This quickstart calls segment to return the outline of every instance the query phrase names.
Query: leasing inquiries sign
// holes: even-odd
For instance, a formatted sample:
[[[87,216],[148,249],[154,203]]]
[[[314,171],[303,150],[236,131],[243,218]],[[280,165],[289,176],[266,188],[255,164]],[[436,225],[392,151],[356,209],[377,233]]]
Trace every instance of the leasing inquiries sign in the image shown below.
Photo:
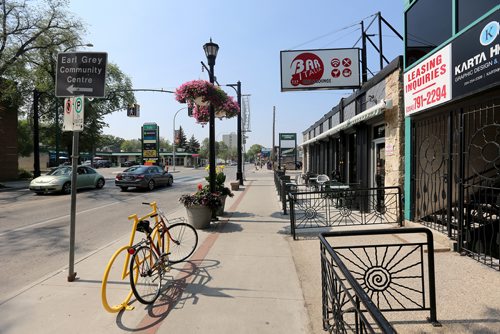
[[[448,45],[438,52],[404,74],[405,104],[405,116],[421,111],[448,101],[451,99],[451,45]]]

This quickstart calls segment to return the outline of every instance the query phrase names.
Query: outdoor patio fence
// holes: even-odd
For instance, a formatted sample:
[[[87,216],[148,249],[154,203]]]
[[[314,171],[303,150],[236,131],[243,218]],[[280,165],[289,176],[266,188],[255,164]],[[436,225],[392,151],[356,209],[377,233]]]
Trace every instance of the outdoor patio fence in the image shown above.
[[[326,232],[320,234],[322,289],[322,310],[323,328],[330,333],[397,333],[383,313],[388,312],[401,312],[430,311],[429,321],[435,326],[441,326],[437,320],[433,239],[431,231],[426,228],[406,229],[359,230]],[[380,243],[381,235],[393,235],[409,234],[421,235],[415,239],[420,240],[425,234],[425,242],[407,242],[401,237],[394,243]],[[359,244],[360,238],[369,244]],[[423,255],[426,246],[428,255]]]

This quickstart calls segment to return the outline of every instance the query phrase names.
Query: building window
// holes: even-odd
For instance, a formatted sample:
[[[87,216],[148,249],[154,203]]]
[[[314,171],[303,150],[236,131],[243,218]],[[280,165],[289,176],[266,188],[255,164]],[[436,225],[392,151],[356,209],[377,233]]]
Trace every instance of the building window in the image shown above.
[[[458,18],[457,23],[458,27],[458,31],[462,30],[484,14],[499,4],[498,0],[473,0],[475,1],[467,0],[458,0],[457,13],[458,11]]]
[[[406,44],[405,49],[405,54],[406,66],[411,65],[429,53],[452,36],[452,0],[420,0],[415,2],[411,8],[405,14],[406,32],[405,40]],[[471,5],[476,3],[476,1],[469,1]]]

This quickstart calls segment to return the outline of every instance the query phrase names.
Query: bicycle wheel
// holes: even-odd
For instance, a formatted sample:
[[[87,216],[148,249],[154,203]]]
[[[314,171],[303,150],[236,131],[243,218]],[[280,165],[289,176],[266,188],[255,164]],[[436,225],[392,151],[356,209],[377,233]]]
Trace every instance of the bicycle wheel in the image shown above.
[[[168,227],[168,232],[170,239],[169,254],[168,258],[169,258],[170,263],[178,263],[184,261],[192,255],[197,246],[198,240],[198,235],[195,229],[190,225],[186,223],[177,223]]]
[[[134,295],[138,301],[144,304],[152,304],[159,296],[161,287],[163,271],[159,266],[156,253],[147,246],[140,246],[135,252],[130,263],[130,284]]]
[[[135,308],[132,306],[128,305],[133,293],[128,284],[124,284],[126,277],[123,277],[123,265],[127,270],[129,266],[125,262],[129,246],[123,246],[115,252],[109,261],[105,270],[102,281],[101,292],[102,305],[109,313],[116,313],[123,309],[130,310]]]

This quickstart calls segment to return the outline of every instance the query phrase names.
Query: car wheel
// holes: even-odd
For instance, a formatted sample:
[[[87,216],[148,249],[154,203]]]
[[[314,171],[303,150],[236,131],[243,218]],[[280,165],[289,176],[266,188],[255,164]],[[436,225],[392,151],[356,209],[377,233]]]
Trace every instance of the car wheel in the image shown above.
[[[102,189],[103,188],[105,184],[105,180],[102,178],[98,179],[98,180],[96,184],[96,188],[98,189]]]
[[[167,186],[172,186],[173,182],[173,178],[171,177],[169,178],[168,178],[167,182]]]
[[[128,190],[128,187],[124,186],[119,187],[122,189],[120,190],[124,192]]]
[[[64,194],[70,194],[71,192],[71,184],[70,182],[66,182],[62,187],[61,192]]]
[[[150,180],[148,183],[147,187],[149,188],[147,189],[151,191],[154,190],[155,186],[155,184],[154,180]]]

